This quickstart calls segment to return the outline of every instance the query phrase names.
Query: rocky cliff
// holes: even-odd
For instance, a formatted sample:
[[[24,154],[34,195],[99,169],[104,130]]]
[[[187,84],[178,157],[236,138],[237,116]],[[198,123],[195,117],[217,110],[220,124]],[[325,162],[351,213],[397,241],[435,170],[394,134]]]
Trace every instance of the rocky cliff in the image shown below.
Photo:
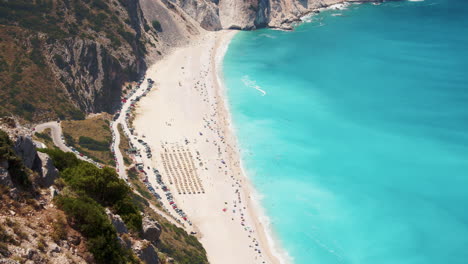
[[[146,70],[145,54],[156,49],[157,32],[144,18],[139,1],[122,0],[116,1],[107,0],[33,1],[19,0],[17,1],[1,1],[0,6],[0,91],[0,115],[14,114],[30,121],[38,121],[53,118],[83,118],[85,113],[106,111],[112,113],[120,100],[121,90],[125,82],[134,81]]]
[[[348,0],[168,0],[182,9],[191,17],[199,23],[201,27],[208,30],[231,29],[247,29],[247,30],[265,27],[291,29],[291,23],[300,20],[300,17],[317,9],[339,3],[348,2]],[[364,2],[374,0],[361,0]]]
[[[145,29],[150,28],[144,18],[138,1],[108,2],[107,7],[103,7],[103,11],[99,11],[96,15],[97,23],[88,37],[74,36],[45,45],[46,56],[49,60],[58,78],[64,85],[67,91],[80,108],[87,112],[113,112],[115,106],[120,100],[121,90],[124,82],[135,80],[146,70],[145,58],[146,52],[145,42],[151,43],[150,36],[154,42],[155,33],[145,33]],[[93,4],[88,11],[92,14]],[[110,23],[115,24],[107,26],[103,23]]]

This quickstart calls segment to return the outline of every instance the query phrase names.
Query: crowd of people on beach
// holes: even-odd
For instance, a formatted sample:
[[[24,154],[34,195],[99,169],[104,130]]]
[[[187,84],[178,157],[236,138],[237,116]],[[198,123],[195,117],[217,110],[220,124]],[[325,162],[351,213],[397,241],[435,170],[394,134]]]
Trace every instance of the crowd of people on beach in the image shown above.
[[[191,224],[186,215],[176,204],[177,195],[192,194],[202,195],[219,187],[214,185],[221,180],[225,186],[229,186],[230,194],[222,207],[219,208],[219,213],[239,225],[239,228],[245,232],[245,236],[249,243],[245,245],[255,256],[256,263],[265,263],[264,257],[256,229],[256,219],[252,219],[249,209],[249,202],[245,199],[252,199],[245,192],[245,188],[238,158],[237,151],[226,137],[226,130],[229,126],[229,120],[225,112],[224,102],[210,82],[205,80],[211,73],[208,69],[200,73],[199,80],[194,80],[192,88],[197,91],[201,101],[205,103],[209,111],[201,117],[200,128],[192,135],[185,133],[185,138],[175,142],[160,142],[160,146],[155,150],[158,155],[154,155],[162,170],[161,172],[151,166],[151,149],[147,143],[129,128],[130,133],[129,138],[136,144],[131,147],[137,150],[136,156],[141,164],[139,168],[145,176],[144,181],[150,191],[160,199],[166,198],[173,210],[184,220]],[[173,117],[168,116],[164,124],[168,129],[178,126]],[[131,109],[143,94],[133,100],[126,114],[126,123],[131,114]],[[148,177],[155,177],[158,187],[153,187]],[[208,153],[216,153],[216,157],[205,160],[203,158],[209,157]],[[179,82],[179,87],[186,88],[183,83]],[[150,172],[152,167],[152,176],[147,174],[147,168]],[[164,194],[159,196],[159,187]],[[164,184],[165,178],[170,185]],[[147,159],[142,158],[145,154]],[[129,96],[126,100],[131,100]],[[217,177],[217,181],[212,180]]]
[[[226,201],[220,211],[233,221],[238,221],[240,226],[246,233],[247,238],[250,242],[247,246],[256,255],[255,259],[261,263],[265,263],[264,257],[262,251],[254,226],[255,219],[250,218],[248,211],[248,204],[243,198],[244,189],[239,159],[235,154],[237,150],[226,139],[226,131],[230,126],[228,119],[226,116],[224,102],[215,89],[208,82],[204,81],[211,71],[207,70],[201,72],[199,80],[193,80],[194,84],[193,88],[197,91],[202,101],[206,104],[210,111],[202,117],[202,126],[193,140],[203,143],[211,145],[218,157],[210,165],[201,162],[201,155],[197,149],[195,158],[200,161],[200,168],[210,172],[209,177],[225,177],[225,181],[230,181],[232,193],[232,201]],[[244,199],[251,199],[250,195],[249,197]],[[215,170],[210,171],[211,167]],[[213,184],[210,185],[213,189]]]

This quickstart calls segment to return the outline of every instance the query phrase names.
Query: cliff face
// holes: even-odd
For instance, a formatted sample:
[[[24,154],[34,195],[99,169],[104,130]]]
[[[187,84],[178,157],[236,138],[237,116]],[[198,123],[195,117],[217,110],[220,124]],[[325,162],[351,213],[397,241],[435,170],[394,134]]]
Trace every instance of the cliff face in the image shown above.
[[[0,71],[0,94],[3,99],[0,108],[0,115],[16,114],[30,121],[38,121],[53,118],[80,118],[85,113],[105,111],[112,113],[120,100],[121,88],[125,82],[136,80],[146,69],[145,55],[156,48],[157,38],[157,30],[148,24],[143,15],[139,1],[120,0],[116,1],[107,0],[33,1],[18,0],[13,2],[7,1],[0,3]]]
[[[142,57],[138,58],[130,55],[125,56],[126,60],[119,61],[117,57],[112,55],[108,48],[101,44],[95,41],[71,38],[66,40],[55,43],[46,47],[46,51],[51,58],[62,58],[53,60],[52,66],[58,78],[65,87],[74,102],[83,110],[87,112],[98,112],[103,111],[112,112],[114,106],[119,100],[122,86],[125,81],[133,80],[137,78],[137,72],[147,69]]]
[[[146,69],[145,55],[146,49],[144,42],[152,35],[146,35],[145,29],[150,28],[144,18],[138,1],[120,1],[118,5],[113,4],[109,1],[107,8],[108,12],[104,11],[97,14],[98,19],[106,14],[112,18],[108,21],[98,21],[98,25],[107,22],[115,23],[118,27],[112,28],[102,25],[102,31],[97,28],[90,38],[83,38],[79,36],[74,36],[46,45],[46,53],[58,78],[64,85],[72,100],[78,104],[79,108],[87,112],[112,112],[120,100],[121,90],[124,82],[136,80],[139,74],[143,73]]]
[[[171,0],[175,3],[194,19],[199,22],[202,27],[208,30],[229,29],[252,29],[264,27],[268,27],[290,29],[291,22],[297,21],[302,16],[318,8],[348,1],[346,0],[210,0]],[[362,0],[365,1],[373,1],[371,0]]]

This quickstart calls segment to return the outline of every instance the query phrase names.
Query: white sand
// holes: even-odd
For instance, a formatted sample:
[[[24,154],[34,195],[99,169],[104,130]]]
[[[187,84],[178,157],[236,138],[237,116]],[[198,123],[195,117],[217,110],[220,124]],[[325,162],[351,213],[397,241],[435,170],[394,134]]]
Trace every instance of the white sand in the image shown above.
[[[229,42],[236,32],[231,31],[207,32],[189,46],[178,49],[150,68],[146,77],[155,80],[155,88],[138,103],[135,125],[136,132],[145,136],[153,151],[152,165],[159,169],[165,182],[173,194],[178,207],[184,210],[195,227],[187,229],[200,231],[199,238],[207,251],[210,264],[231,264],[280,263],[267,238],[264,226],[259,220],[260,214],[257,206],[252,205],[251,188],[241,169],[235,138],[230,129],[230,117],[223,99],[224,92],[218,82],[216,61],[220,61]],[[175,183],[171,185],[168,172],[164,169],[161,154],[176,144],[186,149],[192,154],[197,173],[205,192],[198,194],[178,194]],[[152,175],[150,181],[154,187],[158,185]],[[197,185],[189,184],[189,188],[195,189]]]

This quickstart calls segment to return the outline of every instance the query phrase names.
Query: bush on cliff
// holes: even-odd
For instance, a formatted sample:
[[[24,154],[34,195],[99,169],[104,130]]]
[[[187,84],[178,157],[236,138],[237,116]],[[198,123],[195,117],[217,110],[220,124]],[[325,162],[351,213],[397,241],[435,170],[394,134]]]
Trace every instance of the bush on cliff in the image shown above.
[[[101,170],[90,163],[80,160],[72,153],[66,153],[57,149],[53,150],[47,149],[43,150],[53,159],[56,166],[61,172],[61,176],[67,185],[76,193],[87,196],[93,199],[101,205],[106,207],[110,207],[115,213],[119,214],[130,229],[136,232],[141,230],[142,219],[138,209],[133,202],[131,189],[127,185],[124,180],[120,179],[114,169],[106,167]]]
[[[57,203],[60,208],[65,211],[69,220],[87,239],[87,248],[93,255],[97,263],[138,263],[134,256],[127,250],[120,246],[115,229],[105,213],[104,208],[92,199],[86,196],[72,197],[58,196]]]
[[[136,263],[135,257],[118,243],[116,231],[105,213],[104,208],[108,207],[115,213],[120,215],[129,229],[137,233],[141,231],[142,227],[142,218],[138,209],[132,199],[132,193],[130,189],[124,181],[120,179],[114,169],[106,168],[100,169],[89,163],[78,159],[73,153],[66,153],[60,150],[43,149],[42,151],[48,154],[53,160],[60,172],[60,176],[64,180],[65,186],[69,191],[64,191],[62,195],[58,196],[57,201],[58,206],[64,210],[70,223],[78,229],[87,239],[87,247],[94,256],[97,263]]]
[[[14,146],[7,133],[1,130],[0,131],[0,161],[6,161],[8,164],[8,171],[10,175],[13,182],[14,183],[23,187],[28,187],[32,185],[28,176],[27,168],[24,165],[21,159],[15,153],[13,147]]]
[[[60,171],[62,171],[66,169],[66,168],[70,168],[76,166],[80,163],[80,161],[73,153],[69,152],[64,152],[58,149],[40,149],[39,151],[45,152],[46,153],[52,158],[54,162],[54,166]]]
[[[157,31],[160,32],[162,32],[162,28],[160,22],[157,20],[153,20],[152,23],[153,28]]]

